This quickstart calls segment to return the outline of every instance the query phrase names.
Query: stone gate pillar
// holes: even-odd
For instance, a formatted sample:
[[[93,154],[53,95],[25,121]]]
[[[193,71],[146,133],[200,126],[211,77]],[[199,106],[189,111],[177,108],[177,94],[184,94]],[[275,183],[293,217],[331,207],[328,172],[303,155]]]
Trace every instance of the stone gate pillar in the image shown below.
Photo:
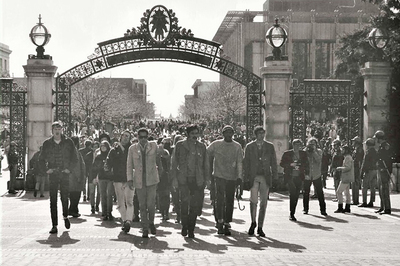
[[[390,78],[392,70],[389,62],[367,62],[361,72],[364,79],[364,114],[363,137],[365,141],[368,137],[372,137],[377,130],[382,129],[387,122],[385,116],[389,111],[389,98]]]
[[[260,68],[265,92],[264,128],[266,129],[266,139],[274,143],[278,162],[279,163],[282,156],[283,152],[289,148],[289,115],[290,95],[289,91],[291,83],[292,68],[288,60],[278,61],[270,61],[266,60],[263,67]]]
[[[52,108],[53,98],[52,94],[55,84],[55,78],[54,78],[57,68],[51,59],[38,59],[28,58],[27,65],[23,66],[27,77],[27,136],[28,158],[29,161],[37,150],[38,151],[40,146],[46,138],[50,137],[51,131],[51,125],[53,121],[53,113]]]

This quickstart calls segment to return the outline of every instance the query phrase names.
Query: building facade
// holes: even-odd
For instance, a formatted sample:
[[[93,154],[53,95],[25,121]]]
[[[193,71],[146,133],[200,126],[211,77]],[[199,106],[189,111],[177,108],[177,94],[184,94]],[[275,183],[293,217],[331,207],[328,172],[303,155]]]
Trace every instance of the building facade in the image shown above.
[[[319,79],[328,78],[332,75],[337,63],[334,53],[339,44],[339,38],[345,34],[362,28],[369,23],[369,17],[378,13],[378,6],[369,3],[365,3],[359,0],[265,0],[262,11],[229,11],[225,17],[213,39],[223,45],[224,55],[230,60],[242,66],[260,76],[260,69],[264,64],[265,57],[272,55],[272,48],[265,43],[265,33],[275,22],[275,18],[279,19],[280,25],[288,31],[288,42],[282,49],[283,54],[287,56],[293,69],[292,79],[295,85],[305,79]]]
[[[9,69],[10,55],[12,52],[9,48],[9,46],[2,43],[0,43],[0,77],[10,77]]]

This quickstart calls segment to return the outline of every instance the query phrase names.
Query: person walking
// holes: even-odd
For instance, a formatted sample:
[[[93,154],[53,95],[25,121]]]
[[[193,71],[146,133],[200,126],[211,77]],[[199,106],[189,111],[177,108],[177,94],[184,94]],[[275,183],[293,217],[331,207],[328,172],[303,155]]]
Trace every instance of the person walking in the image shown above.
[[[113,147],[109,153],[106,162],[106,168],[113,172],[113,176],[114,186],[118,206],[118,210],[120,213],[122,221],[122,230],[127,234],[130,230],[134,212],[133,200],[135,191],[134,192],[133,180],[128,180],[126,171],[127,167],[127,163],[128,151],[131,144],[131,139],[132,135],[128,130],[124,130],[120,135],[119,141],[114,142]]]
[[[156,141],[148,141],[149,132],[145,127],[138,130],[139,142],[130,146],[127,159],[127,166],[126,168],[128,181],[133,180],[133,185],[137,192],[139,203],[141,222],[143,231],[142,232],[142,238],[148,238],[149,230],[150,229],[151,234],[156,235],[156,228],[154,224],[155,211],[156,195],[157,184],[159,183],[159,172],[162,173],[162,167],[159,150]]]
[[[81,194],[85,187],[86,168],[85,163],[83,157],[80,152],[78,152],[78,161],[70,175],[69,190],[69,215],[76,218],[82,216],[79,212],[79,203],[81,196]],[[76,136],[71,137],[76,149],[79,151],[79,140],[80,139]]]
[[[350,213],[350,205],[351,201],[350,194],[350,186],[353,181],[354,183],[354,161],[352,157],[352,149],[346,145],[342,147],[342,153],[344,157],[343,166],[336,167],[336,170],[341,172],[340,178],[340,182],[336,191],[336,196],[338,200],[338,209],[334,213]],[[343,210],[343,191],[346,197],[346,204]]]
[[[364,150],[362,146],[362,141],[360,137],[357,136],[352,139],[353,151],[352,155],[354,163],[354,181],[351,185],[352,191],[352,197],[353,205],[359,205],[359,189],[360,191],[362,181],[360,173],[361,169],[361,165],[364,157]]]
[[[366,152],[364,156],[361,168],[361,177],[363,178],[362,189],[362,193],[363,203],[357,207],[373,207],[373,203],[375,202],[375,191],[377,183],[377,167],[378,155],[375,149],[375,140],[372,138],[368,138],[365,142],[367,147]],[[367,203],[368,189],[370,189],[370,200],[368,204]]]
[[[17,191],[15,190],[16,182],[16,177],[18,173],[18,162],[17,147],[17,143],[13,141],[11,141],[7,152],[7,157],[8,167],[7,167],[10,172],[10,176],[8,192],[10,194],[17,194]]]
[[[266,237],[262,228],[264,223],[270,187],[272,186],[272,180],[278,178],[277,167],[277,160],[274,145],[270,142],[264,140],[265,134],[265,129],[261,126],[257,126],[254,130],[255,140],[246,145],[244,154],[243,165],[244,181],[250,181],[251,188],[250,191],[250,207],[251,225],[248,231],[248,235],[254,235],[254,231],[257,225],[256,221],[258,198],[260,198],[260,205],[259,210],[257,234],[262,237]]]
[[[330,171],[334,181],[334,188],[336,192],[340,182],[340,176],[341,172],[340,171],[336,171],[337,167],[338,167],[342,166],[344,157],[342,153],[341,146],[341,141],[337,139],[333,141],[332,146],[332,154],[333,154],[331,163],[330,167]],[[333,201],[337,201],[337,198],[333,200]]]
[[[175,147],[172,158],[172,170],[174,179],[173,182],[173,186],[179,188],[181,196],[181,220],[182,226],[181,235],[184,236],[188,235],[189,238],[194,238],[194,232],[197,216],[200,216],[202,211],[204,194],[204,189],[209,179],[208,174],[209,174],[208,165],[209,165],[207,152],[205,144],[198,141],[199,133],[199,129],[197,125],[190,125],[186,128],[187,138],[178,142]]]
[[[379,192],[380,200],[380,208],[375,212],[382,214],[391,214],[390,189],[390,181],[392,170],[392,154],[389,143],[385,140],[385,134],[382,130],[379,130],[375,133],[374,137],[377,141],[380,146],[377,154],[378,156],[378,167],[377,176]]]
[[[242,173],[243,150],[240,144],[232,139],[234,133],[233,126],[227,125],[222,129],[223,139],[216,140],[210,144],[207,150],[210,162],[210,168],[215,181],[216,201],[216,208],[215,212],[217,219],[218,234],[231,235],[230,226],[230,222],[232,222],[234,199],[235,190],[236,186],[241,184],[243,178]]]
[[[87,171],[89,171],[88,178],[88,195],[87,200],[91,201],[90,202],[91,208],[91,213],[95,215],[95,212],[99,212],[100,196],[99,189],[98,178],[94,177],[92,173],[93,166],[95,158],[95,152],[99,149],[100,145],[99,141],[94,141],[91,150],[84,156],[85,162],[86,167],[87,165]]]
[[[39,165],[41,170],[41,174],[49,174],[50,192],[50,206],[52,223],[52,227],[49,233],[54,234],[58,232],[57,225],[58,227],[58,215],[57,204],[58,190],[60,190],[62,209],[62,213],[66,229],[70,229],[70,222],[68,218],[68,205],[69,183],[69,176],[78,162],[78,153],[72,140],[64,135],[62,122],[57,121],[52,124],[52,136],[44,141],[42,146],[42,150],[39,156]]]
[[[115,218],[112,216],[113,202],[113,194],[114,189],[113,182],[113,174],[111,169],[105,167],[106,160],[111,148],[109,143],[107,140],[103,140],[100,144],[100,152],[96,154],[92,168],[92,177],[93,179],[97,178],[100,190],[100,200],[102,209],[102,213],[103,221],[111,221]]]
[[[310,171],[309,169],[309,175],[305,176],[304,184],[303,205],[304,208],[303,211],[304,214],[308,214],[309,210],[309,202],[310,196],[309,198],[311,184],[313,184],[319,203],[320,209],[320,213],[325,216],[327,215],[326,210],[326,205],[324,196],[323,189],[321,174],[322,150],[317,148],[317,139],[311,137],[307,142],[306,152],[308,157]]]
[[[37,197],[37,192],[39,191],[40,193],[40,197],[44,197],[44,191],[46,179],[47,175],[44,175],[40,173],[39,164],[39,156],[43,146],[39,146],[39,151],[35,152],[30,161],[29,164],[35,179],[34,197]]]
[[[284,171],[284,181],[288,184],[290,203],[290,214],[289,219],[292,221],[297,221],[295,214],[302,183],[306,176],[308,176],[310,171],[307,153],[305,151],[301,150],[302,142],[300,139],[294,139],[292,142],[293,149],[288,150],[284,152],[281,159],[280,164]]]

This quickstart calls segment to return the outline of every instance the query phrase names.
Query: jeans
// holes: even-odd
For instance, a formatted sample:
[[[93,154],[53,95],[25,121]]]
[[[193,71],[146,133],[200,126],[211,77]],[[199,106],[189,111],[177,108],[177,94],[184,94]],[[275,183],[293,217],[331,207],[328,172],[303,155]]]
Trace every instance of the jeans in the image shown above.
[[[297,205],[300,192],[302,183],[302,181],[300,178],[296,177],[292,177],[288,182],[289,195],[290,199],[290,214],[293,215],[295,214],[296,208]]]
[[[252,187],[250,190],[250,211],[252,223],[256,221],[257,205],[258,201],[258,197],[260,197],[260,204],[258,222],[258,227],[261,228],[263,227],[266,211],[268,200],[269,187],[266,182],[266,178],[263,176],[256,176]]]
[[[181,195],[181,216],[182,226],[187,228],[189,231],[193,232],[195,227],[197,217],[201,212],[203,204],[203,192],[204,188],[196,185],[198,184],[194,181],[195,182],[184,184],[186,185],[180,185],[179,188]]]
[[[303,201],[303,205],[304,211],[308,211],[309,209],[309,198],[311,184],[313,184],[319,203],[321,213],[326,211],[326,205],[322,186],[322,182],[321,178],[317,178],[319,179],[309,180],[304,180],[304,188]]]
[[[140,214],[141,221],[142,227],[145,231],[149,229],[149,224],[154,224],[155,211],[156,193],[157,185],[153,185],[151,186],[147,186],[140,189],[136,188],[137,193],[139,202]]]
[[[351,203],[350,192],[350,183],[346,183],[340,182],[337,190],[336,191],[336,195],[339,204],[343,204],[343,192],[344,192],[346,199],[346,204],[350,204]]]
[[[36,180],[35,189],[36,191],[40,191],[40,195],[44,195],[44,191],[46,179],[47,176],[45,175],[40,175],[38,174],[35,176]]]
[[[216,215],[218,222],[223,222],[227,223],[232,222],[233,211],[234,205],[234,197],[235,193],[236,181],[234,180],[227,180],[219,177],[215,177],[216,193]]]
[[[57,226],[58,224],[57,198],[58,196],[58,189],[60,189],[61,200],[62,206],[62,213],[64,218],[68,217],[68,205],[69,183],[69,174],[61,173],[59,172],[57,173],[50,174],[49,183],[50,206],[51,216],[53,226]]]
[[[379,171],[378,172],[377,176],[378,178],[379,193],[380,199],[380,208],[384,210],[391,210],[390,193],[390,186],[389,188],[390,177],[387,172]]]
[[[123,222],[128,221],[132,221],[134,212],[133,200],[135,192],[135,190],[130,188],[127,182],[115,182],[114,184],[115,192],[117,199],[118,206],[117,208],[121,215],[121,218]]]
[[[89,186],[89,190],[90,202],[92,208],[98,207],[100,202],[99,184],[97,183],[90,182],[88,185]],[[96,193],[96,189],[97,191],[97,196]]]
[[[362,195],[363,199],[363,203],[367,203],[367,194],[369,188],[371,192],[370,199],[370,203],[376,202],[375,201],[375,193],[377,182],[377,170],[368,170],[370,171],[366,172],[363,180]]]
[[[108,215],[110,216],[112,212],[113,202],[113,195],[114,191],[113,182],[110,180],[99,180],[100,193],[102,210],[102,215],[104,216]]]
[[[70,201],[69,212],[70,215],[77,214],[79,214],[79,210],[78,206],[80,199],[81,195],[81,191],[72,191],[70,192],[69,193],[69,197]]]

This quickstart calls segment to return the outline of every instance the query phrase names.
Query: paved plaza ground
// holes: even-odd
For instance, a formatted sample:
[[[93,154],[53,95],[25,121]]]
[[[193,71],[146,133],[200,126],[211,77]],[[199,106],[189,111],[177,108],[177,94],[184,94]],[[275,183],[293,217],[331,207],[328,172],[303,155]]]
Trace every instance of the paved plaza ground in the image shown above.
[[[309,215],[302,214],[302,202],[300,198],[296,214],[298,222],[291,222],[288,218],[288,194],[275,192],[270,195],[264,229],[267,237],[248,236],[247,231],[250,224],[248,192],[244,192],[244,199],[240,205],[246,209],[240,212],[235,202],[234,218],[232,224],[232,236],[217,236],[207,189],[203,214],[198,220],[194,239],[185,238],[180,235],[180,226],[174,223],[175,214],[171,214],[171,220],[162,223],[159,213],[156,217],[157,235],[146,239],[141,238],[140,223],[135,223],[129,234],[122,233],[119,221],[102,221],[100,214],[91,215],[89,204],[83,201],[80,205],[81,218],[71,218],[71,229],[65,229],[61,218],[58,234],[50,235],[51,224],[48,191],[45,198],[34,198],[32,192],[21,192],[15,195],[7,195],[5,184],[9,177],[7,172],[3,172],[0,182],[0,214],[1,254],[0,265],[22,266],[27,265],[160,265],[331,265],[400,265],[400,194],[392,194],[392,215],[380,215],[373,213],[377,208],[360,208],[352,206],[352,214],[334,214],[337,204],[332,201],[333,195],[332,181],[328,182],[328,188],[325,189],[328,217],[319,214],[318,200],[311,200]],[[114,208],[113,215],[119,217],[118,211]],[[375,205],[379,206],[379,196]],[[61,216],[60,201],[59,210]]]

